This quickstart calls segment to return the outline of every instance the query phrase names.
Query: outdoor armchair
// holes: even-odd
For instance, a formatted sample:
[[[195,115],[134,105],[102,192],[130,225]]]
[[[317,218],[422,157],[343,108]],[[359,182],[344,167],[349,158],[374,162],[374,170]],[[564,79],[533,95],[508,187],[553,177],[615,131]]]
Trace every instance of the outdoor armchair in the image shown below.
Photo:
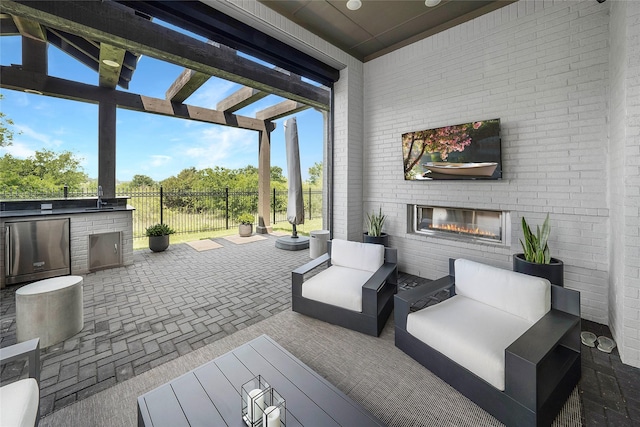
[[[0,425],[4,427],[30,427],[38,425],[39,417],[40,356],[39,337],[31,340],[0,349],[0,365],[26,358],[28,358],[29,378],[19,380],[0,387]]]
[[[328,243],[328,252],[292,272],[292,309],[297,312],[331,323],[374,336],[379,336],[393,308],[393,296],[397,290],[397,250],[374,244],[353,242],[335,239]],[[328,267],[321,270],[322,265]]]
[[[578,292],[550,284],[547,280],[466,260],[450,260],[450,275],[395,295],[395,345],[507,426],[547,426],[551,424],[577,384],[581,375],[580,332],[580,296]],[[429,305],[429,298],[435,294],[447,294],[443,301]]]

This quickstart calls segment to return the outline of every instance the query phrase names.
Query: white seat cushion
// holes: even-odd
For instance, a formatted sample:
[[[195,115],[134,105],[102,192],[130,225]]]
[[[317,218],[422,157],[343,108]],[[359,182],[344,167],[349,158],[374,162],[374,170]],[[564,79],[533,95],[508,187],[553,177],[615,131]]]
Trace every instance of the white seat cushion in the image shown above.
[[[39,390],[37,382],[34,378],[26,378],[0,387],[0,426],[5,427],[33,427],[35,424],[39,402]]]
[[[337,239],[331,240],[331,264],[338,266],[351,268],[373,272],[377,271],[384,264],[384,246],[375,244],[354,242]]]
[[[455,294],[465,296],[489,305],[534,323],[543,317],[551,308],[551,283],[546,279],[511,271],[463,259],[456,259],[455,264]]]
[[[500,390],[505,390],[505,349],[534,324],[519,317],[466,297],[457,295],[435,305],[407,315],[407,331],[418,339],[475,374]]]
[[[362,312],[362,287],[374,273],[368,271],[337,266],[332,266],[325,270],[305,281],[302,286],[302,296],[306,298],[340,307],[358,312]]]

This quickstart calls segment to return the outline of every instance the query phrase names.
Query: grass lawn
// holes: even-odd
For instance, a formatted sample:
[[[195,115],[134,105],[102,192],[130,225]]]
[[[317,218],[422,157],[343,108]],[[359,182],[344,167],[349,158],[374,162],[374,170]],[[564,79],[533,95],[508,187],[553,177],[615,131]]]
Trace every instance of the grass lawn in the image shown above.
[[[171,235],[170,240],[171,244],[181,243],[207,239],[217,238],[237,234],[238,232],[237,228],[226,230],[192,233],[176,234]],[[305,223],[297,226],[298,233],[302,235],[308,236],[310,231],[318,230],[322,229],[322,218],[315,218],[310,220],[306,220]],[[148,237],[145,237],[133,239],[133,250],[148,249]],[[272,226],[273,230],[276,231],[292,232],[292,225],[287,222],[281,222]]]

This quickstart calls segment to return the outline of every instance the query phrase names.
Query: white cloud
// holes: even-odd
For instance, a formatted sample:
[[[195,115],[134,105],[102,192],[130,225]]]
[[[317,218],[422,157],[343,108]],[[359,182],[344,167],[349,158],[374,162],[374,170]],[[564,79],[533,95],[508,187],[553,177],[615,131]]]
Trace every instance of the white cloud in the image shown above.
[[[62,140],[53,138],[51,135],[44,133],[40,133],[25,125],[16,124],[16,131],[14,136],[14,140],[19,141],[24,144],[29,144],[38,143],[46,148],[53,147],[59,147],[63,142]],[[25,142],[21,141],[25,140]]]
[[[0,148],[0,155],[5,153],[9,154],[14,157],[22,159],[35,155],[35,150],[31,149],[25,144],[18,142],[14,141],[10,146]]]
[[[172,157],[164,155],[151,155],[151,166],[156,167],[162,166],[168,164],[172,159]]]
[[[256,132],[234,128],[219,126],[212,126],[204,129],[197,133],[192,133],[189,146],[178,147],[178,150],[191,160],[196,162],[195,167],[199,169],[221,165],[231,168],[241,167],[256,161],[251,161],[257,159],[258,147],[258,133]],[[251,152],[255,154],[253,159],[247,159],[246,155]]]

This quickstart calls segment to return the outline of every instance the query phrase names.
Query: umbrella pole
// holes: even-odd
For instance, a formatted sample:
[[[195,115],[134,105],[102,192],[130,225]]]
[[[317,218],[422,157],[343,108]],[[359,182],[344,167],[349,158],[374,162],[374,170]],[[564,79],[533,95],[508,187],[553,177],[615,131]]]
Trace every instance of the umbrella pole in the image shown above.
[[[297,229],[296,225],[294,222],[292,225],[293,229],[292,234],[292,238],[298,238]]]

